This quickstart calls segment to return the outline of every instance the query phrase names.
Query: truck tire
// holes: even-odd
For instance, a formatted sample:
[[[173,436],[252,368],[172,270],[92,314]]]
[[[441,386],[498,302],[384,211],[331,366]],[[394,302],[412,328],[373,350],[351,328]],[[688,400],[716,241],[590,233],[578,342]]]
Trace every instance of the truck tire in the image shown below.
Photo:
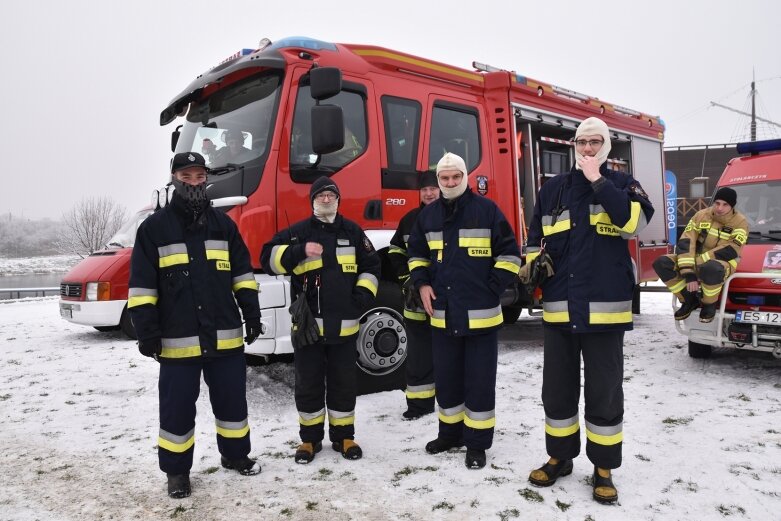
[[[377,297],[371,307],[362,316],[360,329],[356,340],[357,356],[356,369],[357,373],[358,393],[360,395],[406,388],[405,365],[407,350],[407,336],[403,316],[402,294],[399,285],[388,281],[380,281]]]
[[[524,307],[520,306],[512,305],[514,306],[502,306],[503,320],[504,325],[508,325],[516,323]]]
[[[122,313],[120,321],[119,327],[126,336],[133,340],[137,339],[136,333],[126,306]]]
[[[690,357],[698,359],[709,358],[712,353],[712,346],[689,341],[688,346],[688,352]]]

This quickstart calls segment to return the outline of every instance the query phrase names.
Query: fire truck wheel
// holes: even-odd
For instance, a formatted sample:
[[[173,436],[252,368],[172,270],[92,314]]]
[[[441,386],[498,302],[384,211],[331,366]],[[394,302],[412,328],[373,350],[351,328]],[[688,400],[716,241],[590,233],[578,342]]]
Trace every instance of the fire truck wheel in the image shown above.
[[[396,283],[380,280],[377,297],[371,307],[362,315],[359,333],[356,340],[357,356],[356,364],[358,393],[362,395],[391,390],[404,389],[406,385],[405,376],[406,347],[407,335],[402,313],[402,297],[400,287]]]
[[[712,346],[689,341],[688,352],[690,357],[699,359],[704,358],[710,358],[712,351]]]
[[[505,325],[514,324],[518,319],[523,309],[522,306],[502,306],[503,322]]]
[[[126,336],[133,340],[137,339],[136,333],[126,306],[122,313],[120,321],[119,327]]]

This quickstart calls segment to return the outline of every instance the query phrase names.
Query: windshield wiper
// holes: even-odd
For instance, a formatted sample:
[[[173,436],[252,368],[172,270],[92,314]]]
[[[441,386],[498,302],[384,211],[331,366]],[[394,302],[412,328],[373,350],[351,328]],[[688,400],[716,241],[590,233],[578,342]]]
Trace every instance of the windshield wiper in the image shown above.
[[[750,231],[749,234],[751,236],[757,236],[761,238],[776,241],[781,241],[781,230],[773,229],[766,232],[754,231]]]
[[[116,246],[122,248],[126,247],[120,243],[116,242],[111,242],[106,245],[108,246]]]
[[[217,176],[226,174],[235,170],[243,169],[245,167],[242,165],[229,163],[224,166],[216,168],[210,169],[209,172],[210,175],[215,175]]]

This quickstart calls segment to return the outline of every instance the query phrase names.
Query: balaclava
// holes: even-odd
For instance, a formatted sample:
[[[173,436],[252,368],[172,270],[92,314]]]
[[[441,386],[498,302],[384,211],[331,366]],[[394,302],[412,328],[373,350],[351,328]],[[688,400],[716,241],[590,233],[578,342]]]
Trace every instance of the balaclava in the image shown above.
[[[460,184],[453,188],[444,187],[438,179],[439,188],[442,194],[443,198],[450,200],[455,199],[462,195],[465,191],[468,185],[468,179],[465,162],[461,157],[455,154],[448,152],[439,161],[436,168],[437,178],[439,178],[439,173],[443,171],[458,171],[462,172],[463,176]]]
[[[594,117],[589,117],[582,122],[578,127],[575,136],[576,140],[582,136],[587,136],[600,135],[605,142],[595,156],[600,166],[606,162],[609,153],[611,149],[611,144],[608,127],[601,119]],[[575,147],[576,167],[578,170],[582,170],[577,163],[585,157]]]

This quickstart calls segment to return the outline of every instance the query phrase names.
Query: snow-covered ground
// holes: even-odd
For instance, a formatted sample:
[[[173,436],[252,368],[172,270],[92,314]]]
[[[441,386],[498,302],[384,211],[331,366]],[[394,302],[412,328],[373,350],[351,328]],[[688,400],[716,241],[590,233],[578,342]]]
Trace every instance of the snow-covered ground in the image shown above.
[[[0,256],[0,276],[4,276],[66,272],[82,259],[75,255],[55,255],[51,256],[10,258]]]
[[[625,345],[625,433],[623,466],[613,473],[621,496],[618,505],[605,506],[594,503],[588,483],[592,469],[584,453],[576,460],[574,473],[547,490],[533,487],[526,480],[529,471],[545,461],[543,412],[540,399],[542,353],[540,321],[526,317],[502,331],[497,396],[497,430],[486,469],[466,470],[463,450],[434,456],[425,453],[423,445],[437,434],[434,415],[412,422],[400,421],[405,399],[401,391],[358,397],[356,432],[365,455],[361,461],[346,461],[326,446],[311,465],[295,465],[291,455],[297,443],[297,417],[292,397],[293,371],[289,363],[247,368],[252,451],[264,468],[260,476],[244,477],[220,467],[206,385],[199,398],[192,497],[173,501],[166,496],[164,475],[157,469],[157,363],[139,356],[135,344],[118,334],[106,334],[59,319],[56,297],[0,302],[0,520],[166,519],[417,520],[456,519],[688,520],[745,519],[763,521],[781,518],[781,362],[763,353],[718,353],[708,361],[688,358],[685,339],[674,330],[668,294],[643,294],[643,311]]]

